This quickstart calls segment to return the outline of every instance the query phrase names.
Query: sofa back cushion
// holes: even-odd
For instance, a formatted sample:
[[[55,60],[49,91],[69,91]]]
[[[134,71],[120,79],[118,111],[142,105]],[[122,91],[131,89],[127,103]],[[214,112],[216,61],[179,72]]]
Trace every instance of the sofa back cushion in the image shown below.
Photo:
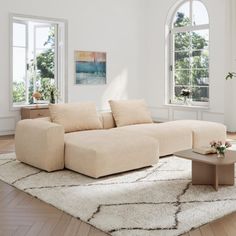
[[[151,123],[153,122],[151,116],[150,112],[144,100],[122,100],[118,101],[114,100],[110,100],[109,102],[111,107],[112,113],[116,123],[117,128],[118,127],[137,124]]]
[[[115,128],[116,126],[114,118],[112,114],[112,112],[101,112],[99,115],[100,120],[102,123],[103,129],[108,129]]]
[[[86,130],[100,129],[102,128],[102,124],[97,113],[95,104],[91,102],[82,102],[84,103],[80,103],[58,104],[50,104],[49,107],[50,114],[52,122],[59,124],[63,126],[66,133],[69,132],[79,131]]]

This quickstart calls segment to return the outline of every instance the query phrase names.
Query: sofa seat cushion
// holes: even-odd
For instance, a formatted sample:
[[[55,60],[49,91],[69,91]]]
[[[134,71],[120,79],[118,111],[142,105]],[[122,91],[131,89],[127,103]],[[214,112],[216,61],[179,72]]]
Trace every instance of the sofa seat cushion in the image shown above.
[[[130,133],[117,130],[100,130],[77,132],[65,134],[65,167],[75,171],[95,178],[121,172],[139,168],[152,165],[157,163],[159,155],[158,150],[158,143],[155,139]]]
[[[140,135],[144,135],[155,138],[159,141],[159,152],[160,156],[168,155],[181,150],[198,147],[204,146],[208,146],[212,140],[217,140],[226,141],[226,127],[219,123],[205,121],[195,120],[180,120],[176,121],[171,121],[163,123],[155,124],[149,124],[135,125],[123,127],[120,127],[117,129],[135,132]]]
[[[171,122],[168,122],[164,123],[159,123],[134,125],[130,126],[122,127],[117,128],[117,129],[125,131],[132,133],[132,132],[137,134],[137,136],[143,136],[155,138],[159,143],[159,152],[160,156],[163,156],[172,154],[177,151],[188,149],[192,147],[192,130],[187,125],[185,126],[175,124],[177,123]]]

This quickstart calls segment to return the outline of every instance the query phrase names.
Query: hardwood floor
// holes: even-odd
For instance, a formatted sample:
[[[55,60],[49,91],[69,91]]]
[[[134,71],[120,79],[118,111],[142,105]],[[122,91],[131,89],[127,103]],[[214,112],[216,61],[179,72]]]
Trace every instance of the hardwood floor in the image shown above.
[[[82,236],[106,236],[107,234],[61,211],[56,208],[33,197],[1,181],[0,182],[0,236],[6,236],[10,235],[21,236],[33,236],[37,235],[44,236],[51,235],[60,236],[71,236],[75,235]],[[212,222],[204,225],[185,234],[182,236],[236,236],[236,212]],[[0,154],[14,151],[14,140],[13,136],[0,136]],[[227,136],[231,139],[236,139],[236,134],[230,134]]]
[[[14,152],[15,148],[14,147],[14,136],[10,135],[8,136],[0,136],[0,154],[4,153],[13,152]]]
[[[10,235],[19,236],[45,236],[49,235],[56,236],[107,236],[107,234],[73,217],[66,213],[61,211],[56,208],[33,197],[1,181],[0,182],[0,236],[6,236]],[[0,136],[0,154],[14,151],[14,140],[13,136]]]
[[[38,235],[43,236],[50,235],[61,236],[59,235],[72,236],[103,236],[108,235],[79,220],[71,216],[66,213],[61,211],[56,208],[37,199],[11,186],[0,181],[0,235],[2,236],[13,235],[18,236],[22,235],[33,236]]]

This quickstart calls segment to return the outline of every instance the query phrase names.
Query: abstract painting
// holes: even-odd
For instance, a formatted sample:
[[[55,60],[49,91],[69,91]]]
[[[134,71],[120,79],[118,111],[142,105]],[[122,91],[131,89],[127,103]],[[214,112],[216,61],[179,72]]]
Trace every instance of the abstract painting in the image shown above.
[[[106,53],[104,52],[99,52],[79,51],[75,51],[75,83],[79,85],[97,85],[106,84]]]

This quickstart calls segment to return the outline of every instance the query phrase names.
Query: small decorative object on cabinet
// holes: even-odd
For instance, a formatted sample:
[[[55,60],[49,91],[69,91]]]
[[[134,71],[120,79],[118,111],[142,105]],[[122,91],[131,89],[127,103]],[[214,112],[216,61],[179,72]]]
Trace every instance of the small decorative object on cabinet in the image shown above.
[[[30,107],[22,107],[21,110],[21,119],[31,119],[44,117],[48,117],[49,115],[49,110],[47,106],[42,107],[38,106],[39,107],[31,106],[33,107],[28,106]]]
[[[36,107],[38,107],[38,102],[42,96],[41,93],[40,94],[37,90],[36,92],[34,92],[32,96],[36,101]]]

